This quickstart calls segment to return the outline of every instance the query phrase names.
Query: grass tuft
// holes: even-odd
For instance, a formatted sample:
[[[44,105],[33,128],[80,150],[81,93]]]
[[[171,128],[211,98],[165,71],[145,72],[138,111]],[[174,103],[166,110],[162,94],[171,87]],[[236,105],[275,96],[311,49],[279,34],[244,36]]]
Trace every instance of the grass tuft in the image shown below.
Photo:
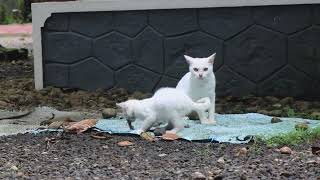
[[[287,145],[291,145],[293,146],[298,145],[304,143],[308,143],[313,141],[318,138],[320,138],[320,127],[315,127],[317,128],[311,128],[307,130],[295,130],[291,132],[284,134],[265,139],[261,138],[258,139],[262,139],[268,146],[274,147]]]

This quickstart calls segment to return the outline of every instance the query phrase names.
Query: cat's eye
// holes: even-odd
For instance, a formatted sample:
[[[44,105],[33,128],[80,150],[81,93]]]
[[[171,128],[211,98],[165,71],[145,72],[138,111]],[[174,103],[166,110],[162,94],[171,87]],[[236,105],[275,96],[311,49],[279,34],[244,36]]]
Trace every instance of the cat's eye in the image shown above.
[[[206,71],[209,69],[207,68],[202,69],[205,71]]]
[[[193,69],[196,73],[199,69],[197,68],[193,68]]]

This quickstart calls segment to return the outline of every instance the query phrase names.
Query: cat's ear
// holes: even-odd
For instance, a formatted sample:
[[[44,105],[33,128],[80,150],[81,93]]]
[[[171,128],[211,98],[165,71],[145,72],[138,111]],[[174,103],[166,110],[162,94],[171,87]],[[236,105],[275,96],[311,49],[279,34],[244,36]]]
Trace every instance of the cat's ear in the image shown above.
[[[116,106],[119,108],[124,109],[125,108],[125,104],[123,103],[116,103]]]
[[[189,65],[192,64],[193,60],[193,58],[189,56],[185,55],[184,56],[184,57]]]
[[[212,54],[212,55],[208,57],[208,62],[211,64],[213,64],[215,59],[216,53]]]

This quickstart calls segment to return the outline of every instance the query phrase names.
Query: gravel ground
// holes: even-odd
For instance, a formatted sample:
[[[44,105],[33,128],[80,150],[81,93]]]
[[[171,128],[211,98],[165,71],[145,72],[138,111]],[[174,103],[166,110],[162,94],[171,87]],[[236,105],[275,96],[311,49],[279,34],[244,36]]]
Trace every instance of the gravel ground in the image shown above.
[[[118,179],[186,179],[190,178],[229,179],[320,179],[320,156],[311,153],[311,146],[320,146],[320,140],[295,147],[290,147],[294,150],[292,154],[282,154],[275,148],[270,148],[263,144],[234,145],[230,144],[216,144],[194,143],[183,141],[175,141],[171,142],[165,141],[149,142],[138,137],[131,137],[102,134],[103,139],[96,139],[91,136],[97,132],[89,132],[82,134],[68,134],[54,133],[35,135],[30,134],[0,137],[0,179],[60,179]],[[151,95],[139,92],[129,93],[123,89],[116,89],[107,91],[99,90],[95,92],[87,92],[70,89],[48,88],[41,91],[35,91],[33,87],[32,73],[32,63],[28,61],[0,62],[0,109],[14,110],[29,109],[41,105],[51,106],[61,110],[99,111],[105,108],[115,107],[115,103],[130,98],[144,98]],[[217,99],[217,113],[235,113],[256,112],[276,116],[295,116],[320,118],[320,105],[319,101],[300,100],[289,97],[278,98],[274,97],[255,97],[251,96],[239,98],[231,97]],[[133,142],[133,146],[119,147],[117,143],[125,140]]]
[[[66,178],[75,179],[178,179],[198,178],[219,179],[316,179],[320,177],[320,157],[311,153],[311,148],[312,144],[306,144],[300,147],[296,147],[291,155],[286,154],[282,154],[275,149],[266,147],[265,145],[240,145],[192,143],[184,141],[176,141],[170,142],[166,141],[148,142],[136,137],[130,137],[102,134],[98,134],[106,139],[96,139],[91,136],[97,134],[94,132],[79,134],[80,135],[55,133],[43,134],[35,136],[30,134],[7,137],[0,137],[0,178],[51,179]],[[121,147],[116,144],[121,141],[129,141],[135,143],[131,146]],[[247,149],[247,153],[238,154],[241,148]],[[319,145],[319,141],[313,143]]]

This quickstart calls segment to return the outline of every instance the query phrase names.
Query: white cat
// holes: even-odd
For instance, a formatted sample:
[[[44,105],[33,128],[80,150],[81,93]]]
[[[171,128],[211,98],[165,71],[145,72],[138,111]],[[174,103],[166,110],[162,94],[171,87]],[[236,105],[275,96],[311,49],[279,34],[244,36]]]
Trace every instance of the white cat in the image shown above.
[[[216,54],[216,52],[210,56],[205,58],[194,58],[186,55],[184,56],[186,60],[189,65],[189,72],[183,76],[181,80],[178,83],[176,88],[181,90],[185,92],[194,102],[201,98],[208,97],[210,98],[212,104],[209,110],[209,118],[206,112],[198,110],[196,111],[202,124],[215,124],[216,122],[214,117],[215,113],[215,98],[216,96],[215,91],[216,81],[215,76],[213,72],[213,65]]]
[[[141,128],[135,131],[138,135],[146,131],[154,125],[154,124],[167,123],[169,127],[173,127],[173,129],[167,132],[176,133],[180,130],[184,128],[183,119],[185,116],[193,111],[205,111],[210,108],[211,103],[208,97],[200,99],[196,102],[193,102],[185,93],[180,90],[173,88],[162,88],[157,90],[154,95],[150,98],[145,99],[141,100],[128,100],[124,102],[118,103],[117,105],[122,111],[126,119],[130,121],[134,121],[135,119],[144,121]]]

